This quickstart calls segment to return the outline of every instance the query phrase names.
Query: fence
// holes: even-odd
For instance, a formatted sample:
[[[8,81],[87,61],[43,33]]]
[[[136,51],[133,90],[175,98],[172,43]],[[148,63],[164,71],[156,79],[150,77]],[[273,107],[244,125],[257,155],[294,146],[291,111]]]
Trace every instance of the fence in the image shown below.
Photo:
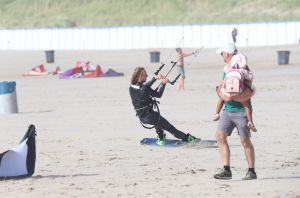
[[[65,29],[61,28],[45,29],[4,29],[0,30],[0,50],[92,50],[104,50],[127,49],[168,48],[174,48],[179,41],[184,37],[181,47],[192,48],[198,48],[202,46],[208,48],[217,47],[226,42],[232,41],[232,31],[235,27],[238,31],[236,44],[241,47],[252,46],[264,46],[275,45],[294,44],[300,42],[300,22],[279,22],[277,23],[252,23],[230,24],[205,24],[183,25],[153,26],[110,27],[94,28],[75,28]]]

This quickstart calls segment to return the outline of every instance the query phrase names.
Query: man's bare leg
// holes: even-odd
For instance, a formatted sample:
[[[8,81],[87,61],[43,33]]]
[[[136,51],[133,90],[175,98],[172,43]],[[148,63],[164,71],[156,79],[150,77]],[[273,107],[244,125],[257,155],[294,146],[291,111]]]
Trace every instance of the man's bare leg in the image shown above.
[[[230,151],[229,146],[227,140],[227,134],[223,132],[219,131],[217,131],[216,134],[216,138],[218,143],[220,155],[222,162],[224,166],[230,166]]]
[[[249,166],[249,168],[254,168],[255,164],[255,153],[254,148],[250,139],[251,138],[246,138],[242,140],[241,139],[241,143],[244,149],[246,158]]]

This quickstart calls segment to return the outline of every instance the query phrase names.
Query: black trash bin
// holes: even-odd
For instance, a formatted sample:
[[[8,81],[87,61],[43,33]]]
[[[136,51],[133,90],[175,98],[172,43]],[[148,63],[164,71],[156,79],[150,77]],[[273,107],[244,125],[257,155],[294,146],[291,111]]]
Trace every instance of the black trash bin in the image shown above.
[[[156,51],[152,51],[151,53],[150,51],[150,61],[151,63],[155,63],[160,62],[160,52]]]
[[[46,52],[45,50],[46,58],[47,63],[54,63],[54,50],[47,50]]]
[[[290,64],[289,63],[289,57],[290,51],[277,51],[278,55],[278,65]]]

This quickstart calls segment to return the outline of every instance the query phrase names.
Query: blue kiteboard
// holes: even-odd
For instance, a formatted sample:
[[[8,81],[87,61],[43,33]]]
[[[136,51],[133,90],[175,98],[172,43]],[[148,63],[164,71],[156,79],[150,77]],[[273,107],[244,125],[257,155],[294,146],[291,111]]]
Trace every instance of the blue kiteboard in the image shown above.
[[[166,141],[165,145],[160,145],[156,144],[157,140],[157,138],[145,138],[140,141],[141,146],[142,145],[156,146],[165,147],[178,147],[182,146],[195,147],[201,147],[205,148],[210,147],[217,147],[217,141],[215,140],[200,140],[194,143],[188,143],[181,140],[173,139],[166,139]]]

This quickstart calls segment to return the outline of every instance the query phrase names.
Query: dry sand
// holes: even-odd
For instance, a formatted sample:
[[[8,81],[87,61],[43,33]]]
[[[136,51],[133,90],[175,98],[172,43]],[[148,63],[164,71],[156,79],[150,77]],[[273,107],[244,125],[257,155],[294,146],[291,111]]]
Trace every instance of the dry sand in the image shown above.
[[[228,139],[231,146],[231,162],[233,179],[229,181],[213,180],[213,174],[222,166],[217,148],[196,149],[192,148],[169,148],[142,146],[138,142],[145,137],[155,137],[155,132],[144,129],[140,125],[132,107],[128,91],[131,72],[135,66],[145,66],[151,75],[160,64],[149,63],[149,50],[113,51],[55,51],[55,64],[45,64],[45,55],[43,51],[0,51],[1,81],[16,81],[19,114],[0,115],[1,131],[0,151],[3,152],[16,144],[24,134],[29,124],[35,124],[37,131],[37,157],[35,174],[28,179],[0,181],[0,197],[137,197],[164,197],[168,198],[197,197],[300,197],[300,136],[299,132],[300,126],[299,116],[300,108],[300,47],[296,45],[275,47],[245,48],[239,49],[248,56],[250,65],[254,71],[257,93],[253,99],[254,111],[254,119],[259,133],[253,133],[252,138],[256,153],[256,170],[259,178],[254,181],[241,181],[247,170],[247,164],[236,132]],[[178,128],[204,139],[213,139],[217,124],[211,121],[216,106],[217,98],[214,89],[222,76],[223,60],[215,53],[215,49],[204,49],[195,60],[187,59],[187,63],[192,62],[187,68],[186,92],[177,92],[174,86],[167,86],[160,107],[162,114]],[[125,73],[125,77],[59,80],[58,76],[22,77],[23,72],[39,64],[44,63],[48,71],[52,71],[58,64],[63,69],[68,69],[75,65],[75,60],[88,60],[101,64],[104,71],[110,68]],[[277,65],[277,50],[291,50],[289,65]],[[176,54],[164,48],[161,52],[161,59],[166,63]]]

